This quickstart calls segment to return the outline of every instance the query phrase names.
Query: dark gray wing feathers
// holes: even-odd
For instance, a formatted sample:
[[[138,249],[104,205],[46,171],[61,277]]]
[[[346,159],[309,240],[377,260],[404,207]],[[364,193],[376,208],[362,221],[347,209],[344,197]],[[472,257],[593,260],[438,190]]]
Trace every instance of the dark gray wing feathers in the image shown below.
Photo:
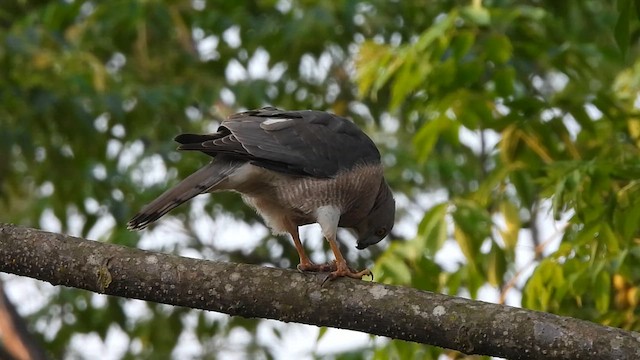
[[[359,164],[378,164],[380,160],[379,152],[372,141],[354,124],[348,120],[329,113],[317,111],[285,111],[272,108],[262,108],[233,115],[221,124],[217,133],[206,135],[182,134],[175,139],[182,144],[178,149],[185,150],[197,150],[212,156],[224,154],[273,170],[294,175],[321,177],[333,177],[340,171],[350,169]]]

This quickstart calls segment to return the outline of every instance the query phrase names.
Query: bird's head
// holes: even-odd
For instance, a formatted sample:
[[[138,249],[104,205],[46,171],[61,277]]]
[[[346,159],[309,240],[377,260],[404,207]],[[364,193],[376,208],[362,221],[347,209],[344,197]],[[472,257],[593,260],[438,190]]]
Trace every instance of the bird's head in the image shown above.
[[[368,216],[359,224],[354,229],[357,235],[357,249],[364,249],[369,246],[378,243],[387,236],[394,226],[395,214],[395,201],[392,193],[387,183],[383,179],[380,186],[375,202]]]

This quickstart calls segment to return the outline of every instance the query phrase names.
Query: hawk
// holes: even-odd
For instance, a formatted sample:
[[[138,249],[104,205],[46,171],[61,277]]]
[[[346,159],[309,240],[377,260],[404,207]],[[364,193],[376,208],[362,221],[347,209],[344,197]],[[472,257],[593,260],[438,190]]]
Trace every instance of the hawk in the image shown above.
[[[240,193],[246,203],[256,209],[275,234],[289,233],[301,260],[297,268],[301,271],[327,271],[329,280],[341,277],[361,278],[372,273],[367,269],[356,271],[348,266],[339,248],[336,237],[338,227],[353,229],[357,237],[356,248],[362,249],[379,242],[390,232],[394,224],[395,204],[392,192],[384,177],[379,152],[372,140],[349,120],[326,112],[308,110],[298,111],[287,111],[270,107],[233,114],[223,121],[215,133],[202,135],[194,134],[181,134],[174,139],[180,144],[178,150],[200,151],[214,158],[210,163],[194,173],[147,205],[128,222],[128,228],[134,230],[143,229],[179,205],[199,194],[220,191],[234,191]],[[335,261],[329,264],[313,264],[305,252],[299,236],[298,226],[318,223],[335,256]]]

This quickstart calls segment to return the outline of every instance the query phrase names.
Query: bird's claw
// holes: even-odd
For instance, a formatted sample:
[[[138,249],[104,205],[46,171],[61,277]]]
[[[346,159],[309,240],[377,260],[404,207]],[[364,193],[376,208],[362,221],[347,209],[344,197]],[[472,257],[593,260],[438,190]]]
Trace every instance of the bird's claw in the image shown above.
[[[365,276],[370,276],[372,282],[374,278],[373,273],[368,269],[357,271],[345,263],[341,264],[334,260],[333,262],[322,264],[315,264],[309,261],[302,262],[296,266],[297,270],[302,273],[309,272],[324,272],[328,273],[322,283],[323,286],[327,281],[331,281],[341,277],[347,277],[360,280]]]
[[[354,271],[351,267],[342,268],[342,269],[338,267],[335,271],[330,272],[325,278],[322,283],[323,287],[326,282],[334,280],[340,277],[347,277],[356,279],[361,280],[365,276],[370,276],[372,282],[374,278],[373,273],[369,269],[365,269],[360,271]]]

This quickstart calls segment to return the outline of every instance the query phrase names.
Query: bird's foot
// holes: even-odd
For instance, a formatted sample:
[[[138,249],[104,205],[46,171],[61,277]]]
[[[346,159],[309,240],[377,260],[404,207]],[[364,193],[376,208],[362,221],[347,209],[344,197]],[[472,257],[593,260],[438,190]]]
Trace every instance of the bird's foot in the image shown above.
[[[373,282],[373,273],[369,269],[365,269],[360,271],[356,271],[350,267],[345,263],[333,262],[335,271],[334,270],[329,273],[323,282],[323,286],[327,281],[331,281],[341,277],[348,277],[360,280],[365,276],[370,276]]]
[[[298,271],[303,272],[331,272],[336,270],[337,268],[336,266],[335,261],[331,263],[321,264],[315,264],[311,262],[302,262],[299,264],[297,266]]]

